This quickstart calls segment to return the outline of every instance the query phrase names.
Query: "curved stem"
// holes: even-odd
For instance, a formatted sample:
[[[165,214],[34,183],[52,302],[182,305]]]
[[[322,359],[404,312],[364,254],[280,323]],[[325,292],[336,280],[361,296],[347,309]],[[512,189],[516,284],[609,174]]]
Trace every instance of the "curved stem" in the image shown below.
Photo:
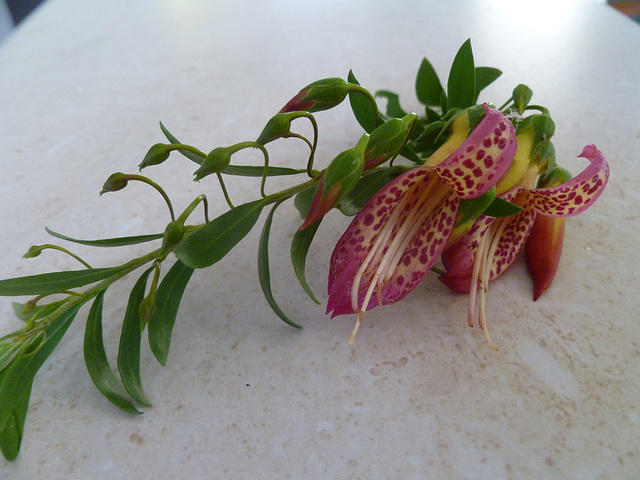
[[[220,172],[217,172],[216,175],[220,184],[222,191],[226,201],[230,208],[234,208],[234,206],[231,200],[225,185],[224,181]]]
[[[351,87],[353,91],[359,93],[363,95],[367,98],[371,105],[374,111],[375,116],[374,123],[374,129],[378,127],[379,123],[379,118],[380,116],[376,101],[373,95],[368,90],[361,86],[356,84],[352,84]]]
[[[175,216],[173,206],[168,196],[164,190],[156,183],[150,179],[144,176],[135,174],[127,174],[126,177],[127,180],[133,180],[148,184],[152,187],[157,191],[158,191],[165,201],[168,207],[172,221],[175,220]]]
[[[45,244],[43,245],[35,246],[30,249],[24,256],[26,258],[39,255],[43,249],[50,249],[60,251],[70,256],[88,268],[92,268],[89,264],[80,257],[67,249],[63,247],[53,244]],[[30,254],[33,252],[32,256]]]
[[[182,151],[182,150],[191,152],[201,157],[202,157],[202,159],[206,158],[206,154],[197,148],[193,146],[185,144],[172,143],[172,144],[167,145],[168,150],[172,151],[179,150],[177,151]]]
[[[314,136],[313,144],[309,144],[308,140],[306,138],[302,137],[307,143],[310,147],[310,154],[309,158],[307,162],[307,173],[310,178],[314,178],[313,163],[318,141],[318,128],[317,123],[314,117],[311,113],[307,112],[301,112],[304,117],[308,118],[312,125]]]

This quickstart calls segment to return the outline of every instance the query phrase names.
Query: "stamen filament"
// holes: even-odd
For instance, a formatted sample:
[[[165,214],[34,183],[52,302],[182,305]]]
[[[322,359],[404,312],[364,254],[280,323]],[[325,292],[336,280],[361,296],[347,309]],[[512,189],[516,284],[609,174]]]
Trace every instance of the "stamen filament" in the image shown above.
[[[355,277],[351,292],[352,309],[358,312],[358,320],[350,338],[350,343],[354,340],[356,332],[363,320],[364,313],[375,291],[378,304],[382,306],[381,289],[392,276],[405,251],[417,232],[446,195],[448,190],[448,185],[441,181],[439,177],[433,176],[426,185],[417,183],[412,189],[406,192],[385,222],[373,245],[359,269]],[[359,291],[365,272],[375,269],[362,303],[359,303]],[[405,218],[398,222],[403,213],[407,213]],[[421,190],[416,197],[415,193],[417,188]],[[407,212],[407,204],[412,203]]]

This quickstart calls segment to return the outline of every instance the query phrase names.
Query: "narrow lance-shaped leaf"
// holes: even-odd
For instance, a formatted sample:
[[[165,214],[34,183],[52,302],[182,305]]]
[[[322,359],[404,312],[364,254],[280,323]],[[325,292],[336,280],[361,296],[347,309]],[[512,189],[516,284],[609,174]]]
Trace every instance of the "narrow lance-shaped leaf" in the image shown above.
[[[181,153],[187,158],[197,164],[201,165],[205,157],[198,154],[192,151],[188,150],[177,150]],[[171,134],[168,129],[164,126],[162,122],[160,122],[160,127],[163,133],[170,143],[175,144],[183,144],[175,136]]]
[[[227,175],[251,177],[264,177],[265,166],[241,165],[229,165],[220,172]],[[279,176],[294,175],[306,172],[306,169],[297,169],[285,167],[269,166],[267,172],[267,176]]]
[[[17,458],[20,448],[23,435],[30,397],[32,385],[28,385],[23,392],[23,397],[5,425],[0,432],[0,450],[5,458],[9,461],[13,461]]]
[[[55,272],[12,278],[13,279],[0,280],[0,296],[42,295],[46,295],[56,293],[94,283],[116,274],[128,268],[127,264],[116,267],[75,270]]]
[[[82,303],[78,303],[62,314],[45,329],[46,336],[40,348],[28,355],[20,355],[4,370],[0,374],[0,430],[4,428],[11,417],[24,399],[24,394],[31,386],[36,373],[55,348],[74,319]]]
[[[258,272],[260,284],[266,299],[273,311],[286,323],[298,329],[302,327],[290,319],[289,319],[276,302],[273,296],[271,284],[269,265],[268,246],[269,239],[272,221],[275,210],[280,205],[282,201],[276,203],[270,211],[265,221],[259,243],[258,258]]]
[[[165,276],[159,286],[156,295],[156,309],[149,319],[148,324],[148,335],[150,347],[157,360],[164,366],[167,360],[173,329],[182,297],[188,283],[194,271],[193,269],[184,265],[181,261],[177,261]]]
[[[353,112],[358,122],[367,133],[371,133],[374,129],[376,125],[376,114],[369,100],[363,95],[356,93],[349,93],[349,101]],[[352,71],[349,71],[348,78],[349,82],[359,85],[359,83]],[[381,123],[384,119],[380,119],[377,123]]]
[[[79,244],[96,247],[116,247],[125,246],[143,243],[162,238],[164,233],[151,234],[101,239],[90,240],[73,238],[56,232],[46,227],[45,228],[46,232],[54,237],[74,243]]]
[[[453,108],[465,108],[471,106],[475,103],[476,93],[476,73],[471,45],[471,41],[467,40],[460,48],[455,57],[448,77],[447,94],[448,95],[447,106],[449,110]]]
[[[400,104],[399,95],[393,92],[382,90],[375,93],[375,96],[385,98],[387,101],[386,113],[388,117],[397,118],[402,118],[408,114],[402,108]]]
[[[419,101],[426,106],[440,106],[442,97],[444,92],[436,71],[428,60],[424,58],[419,68],[415,84],[416,94]]]
[[[294,206],[298,211],[302,219],[305,219],[309,213],[315,194],[317,190],[317,184],[298,193],[294,198]]]
[[[126,390],[133,399],[139,403],[145,405],[151,405],[144,393],[141,385],[140,368],[141,320],[140,315],[140,304],[144,297],[148,275],[154,270],[153,266],[144,272],[134,286],[130,294],[121,333],[118,355],[118,369],[123,384]]]
[[[522,211],[522,207],[514,204],[500,197],[496,197],[493,201],[487,208],[484,212],[484,215],[491,217],[505,217],[509,216],[514,215]]]
[[[91,308],[87,318],[84,340],[84,357],[87,368],[91,378],[98,390],[113,404],[127,413],[136,414],[143,413],[136,409],[129,399],[129,396],[124,388],[112,372],[105,350],[103,339],[102,318],[104,291],[98,294]]]
[[[302,230],[298,230],[294,235],[291,246],[291,256],[295,274],[300,284],[304,290],[316,304],[320,304],[308,284],[305,271],[307,254],[311,243],[322,220],[319,221]]]
[[[201,227],[185,239],[174,251],[175,255],[187,266],[191,268],[203,268],[211,266],[220,260],[236,245],[245,237],[255,224],[266,203],[262,199],[237,206]]]
[[[491,67],[476,67],[475,72],[476,94],[475,93],[474,103],[476,103],[479,97],[479,93],[491,84],[498,78],[501,76],[502,72],[498,69]]]

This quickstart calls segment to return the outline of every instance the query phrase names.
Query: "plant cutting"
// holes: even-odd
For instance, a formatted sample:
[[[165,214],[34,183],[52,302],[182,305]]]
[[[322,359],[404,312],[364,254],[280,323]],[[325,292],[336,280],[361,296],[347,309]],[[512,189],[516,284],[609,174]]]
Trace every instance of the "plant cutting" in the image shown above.
[[[260,285],[273,314],[296,329],[302,326],[281,308],[273,294],[268,251],[272,221],[282,203],[293,201],[300,215],[299,228],[293,233],[290,252],[293,273],[311,300],[320,303],[306,280],[305,265],[316,233],[331,210],[354,218],[336,245],[328,267],[327,314],[354,316],[355,324],[350,340],[352,344],[368,310],[400,301],[428,275],[435,275],[452,290],[469,295],[469,325],[477,322],[489,341],[485,303],[488,284],[504,274],[524,248],[534,282],[536,299],[551,285],[560,257],[565,218],[577,215],[595,203],[608,182],[609,167],[605,156],[593,145],[586,146],[580,155],[590,164],[574,178],[558,165],[553,144],[554,124],[546,107],[531,103],[533,92],[525,84],[517,85],[502,103],[479,102],[481,92],[502,74],[498,69],[476,66],[469,40],[459,47],[444,87],[430,61],[423,59],[416,76],[416,93],[422,111],[406,112],[397,94],[384,90],[373,93],[360,85],[353,72],[342,78],[321,79],[304,87],[271,116],[252,140],[202,149],[182,142],[161,122],[163,141],[151,146],[134,173],[117,172],[108,177],[99,194],[113,195],[135,182],[143,182],[166,203],[170,219],[163,232],[94,240],[80,239],[47,229],[48,233],[66,246],[50,243],[30,247],[24,257],[31,258],[51,249],[73,256],[79,268],[0,280],[0,296],[15,297],[14,312],[23,321],[21,328],[0,337],[0,449],[7,460],[16,459],[21,445],[34,377],[81,312],[86,316],[83,351],[87,370],[97,389],[115,406],[134,415],[150,404],[142,385],[140,362],[143,333],[156,360],[165,366],[183,295],[196,270],[211,267],[227,255],[263,218],[256,256]],[[209,199],[199,194],[180,212],[160,184],[143,174],[178,155],[193,161],[194,180],[217,182],[228,209],[216,218],[209,219]],[[363,131],[353,138],[346,150],[331,153],[331,145],[322,144],[316,117],[347,101]],[[70,250],[76,244],[105,248],[149,244],[148,252],[119,265],[96,267]],[[125,276],[135,276],[123,319],[103,319],[105,292]],[[295,168],[274,164],[269,145],[277,141],[302,141],[310,151],[305,162]],[[122,321],[115,374],[107,356],[103,336],[103,321]],[[225,184],[235,176],[255,177],[260,182],[252,198],[232,199]],[[237,151],[256,149],[264,160],[261,166],[236,164]],[[264,187],[273,176],[292,178],[289,186],[272,194]],[[311,123],[311,139],[295,131],[299,122]],[[202,208],[205,222],[193,222],[193,212]],[[333,159],[318,170],[318,157]],[[386,99],[386,109],[379,108],[378,99]]]

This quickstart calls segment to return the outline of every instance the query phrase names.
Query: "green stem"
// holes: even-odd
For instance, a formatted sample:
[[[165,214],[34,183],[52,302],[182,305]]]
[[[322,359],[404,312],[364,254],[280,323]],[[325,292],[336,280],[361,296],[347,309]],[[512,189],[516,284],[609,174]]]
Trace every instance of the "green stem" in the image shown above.
[[[89,264],[80,257],[67,249],[57,245],[53,244],[43,244],[45,245],[40,245],[36,247],[35,246],[28,252],[24,256],[24,258],[28,258],[30,253],[35,249],[36,251],[33,256],[39,255],[42,250],[46,249],[50,249],[60,251],[70,256],[88,268],[93,268]]]
[[[117,273],[99,282],[95,285],[82,293],[70,295],[61,305],[34,326],[32,330],[45,329],[58,318],[74,307],[83,305],[103,291],[118,280],[124,277],[148,262],[155,260],[160,252],[160,248],[147,254],[132,260],[124,264],[125,268]]]
[[[375,117],[374,128],[377,128],[379,124],[379,118],[380,116],[376,101],[373,95],[366,89],[357,84],[351,84],[351,89],[352,87],[353,92],[359,93],[363,95],[367,98],[371,105],[374,111]]]
[[[221,173],[217,171],[216,175],[220,184],[223,194],[224,197],[226,201],[230,208],[234,208],[234,206],[231,200],[227,190]]]
[[[172,143],[166,147],[169,149],[167,150],[174,151],[176,150],[181,151],[183,150],[191,152],[197,155],[202,157],[203,159],[206,158],[206,154],[197,148],[193,146],[185,144]]]
[[[175,220],[175,216],[173,207],[172,203],[169,198],[165,191],[156,183],[147,177],[141,175],[133,174],[127,174],[126,177],[127,180],[133,180],[148,184],[152,187],[157,191],[158,191],[165,201],[168,207],[171,217],[172,221]]]

